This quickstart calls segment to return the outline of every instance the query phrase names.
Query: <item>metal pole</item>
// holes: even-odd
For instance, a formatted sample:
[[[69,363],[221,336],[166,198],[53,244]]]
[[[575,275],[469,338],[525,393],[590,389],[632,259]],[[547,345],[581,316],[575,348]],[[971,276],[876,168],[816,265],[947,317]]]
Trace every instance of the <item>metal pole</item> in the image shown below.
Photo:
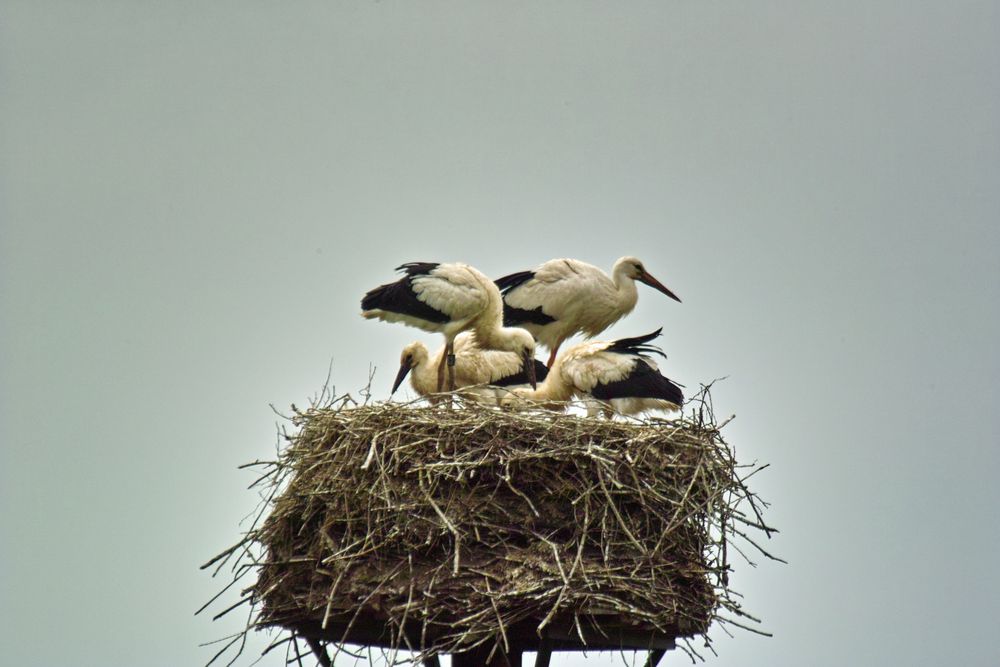
[[[549,647],[543,642],[538,650],[535,663],[535,667],[549,667],[552,651],[550,647]]]
[[[306,640],[310,648],[317,658],[322,667],[332,667],[332,662],[325,648],[321,645],[319,641],[311,637],[306,637]]]
[[[650,651],[649,655],[645,663],[645,667],[656,667],[659,663],[667,651],[662,649],[658,649],[656,650]]]
[[[492,646],[481,646],[466,652],[452,654],[452,667],[522,667],[522,647],[513,645],[509,653],[504,652],[499,646],[493,653],[493,657],[487,661],[489,654],[494,650]]]

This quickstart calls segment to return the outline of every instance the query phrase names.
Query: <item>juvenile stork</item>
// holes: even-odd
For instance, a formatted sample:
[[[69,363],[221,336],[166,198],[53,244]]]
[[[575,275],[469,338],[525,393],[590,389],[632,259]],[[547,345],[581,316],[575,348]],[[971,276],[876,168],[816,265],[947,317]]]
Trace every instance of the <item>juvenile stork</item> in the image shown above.
[[[594,416],[602,409],[607,417],[614,412],[622,414],[637,414],[652,410],[679,410],[683,403],[683,393],[677,385],[660,373],[654,361],[647,354],[664,355],[660,349],[648,344],[662,332],[662,328],[647,335],[608,342],[598,341],[580,343],[569,348],[557,358],[545,380],[534,389],[515,388],[501,401],[504,407],[524,408],[532,404],[558,411],[565,410],[567,401],[579,397],[586,399],[588,416]]]
[[[526,328],[540,344],[551,350],[547,366],[552,367],[560,345],[576,333],[583,333],[588,338],[595,336],[632,311],[636,305],[638,294],[635,281],[643,282],[680,303],[680,298],[646,271],[641,260],[627,256],[616,260],[610,277],[596,266],[574,259],[555,259],[544,263],[533,270],[520,272],[501,277],[496,283],[504,297],[504,325]]]
[[[445,352],[438,366],[437,385],[439,392],[444,385],[444,370],[447,362],[450,391],[455,388],[454,368],[455,364],[454,339],[462,331],[473,331],[480,346],[484,348],[512,352],[518,356],[531,385],[535,386],[534,363],[535,341],[525,329],[503,327],[502,298],[498,289],[486,276],[474,268],[463,263],[439,263],[415,262],[401,265],[396,270],[406,273],[399,281],[382,285],[367,292],[361,302],[363,318],[403,323],[426,331],[443,333],[445,340]]]
[[[487,396],[493,401],[499,398],[495,391],[485,386],[510,387],[529,384],[529,379],[523,368],[522,359],[514,352],[484,349],[478,345],[473,332],[463,332],[456,337],[454,347],[456,360],[455,369],[455,388],[479,386],[483,389],[472,391],[472,397]],[[432,356],[424,344],[420,341],[411,343],[403,348],[400,359],[400,367],[392,388],[393,395],[409,374],[412,388],[420,395],[430,398],[431,402],[437,402],[441,399],[434,395],[437,390],[437,370],[446,348],[439,348]],[[549,370],[539,361],[533,359],[537,381],[544,380]]]

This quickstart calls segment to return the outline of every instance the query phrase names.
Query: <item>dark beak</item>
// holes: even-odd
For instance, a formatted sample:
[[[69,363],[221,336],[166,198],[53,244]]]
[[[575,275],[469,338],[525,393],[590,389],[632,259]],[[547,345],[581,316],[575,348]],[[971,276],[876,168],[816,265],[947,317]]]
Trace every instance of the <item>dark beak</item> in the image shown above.
[[[537,381],[535,365],[535,360],[531,352],[526,350],[523,355],[523,371],[528,379],[532,389],[537,389]]]
[[[652,287],[671,298],[681,303],[681,299],[669,289],[647,272],[644,272],[636,278],[641,282]]]
[[[390,395],[394,394],[395,392],[405,379],[412,367],[410,360],[404,360],[401,364],[393,385],[392,390]]]

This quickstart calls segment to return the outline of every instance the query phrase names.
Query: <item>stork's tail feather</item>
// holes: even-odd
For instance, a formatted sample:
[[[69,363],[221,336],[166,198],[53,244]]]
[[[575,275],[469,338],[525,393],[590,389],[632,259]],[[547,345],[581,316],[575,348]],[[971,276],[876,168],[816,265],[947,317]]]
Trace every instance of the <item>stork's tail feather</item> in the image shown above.
[[[439,263],[425,262],[409,262],[396,267],[395,271],[404,271],[409,276],[424,275],[429,273],[440,265]]]
[[[613,342],[605,351],[644,356],[642,355],[657,354],[666,358],[666,354],[658,347],[647,344],[662,334],[662,327],[651,333],[641,336],[620,339]]]

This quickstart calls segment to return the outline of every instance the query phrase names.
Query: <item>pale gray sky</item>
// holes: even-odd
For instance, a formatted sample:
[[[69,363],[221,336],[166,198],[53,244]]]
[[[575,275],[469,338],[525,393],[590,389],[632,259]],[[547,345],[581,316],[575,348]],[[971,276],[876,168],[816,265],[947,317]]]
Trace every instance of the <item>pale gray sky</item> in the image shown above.
[[[643,287],[636,312],[605,335],[636,335],[664,325],[667,374],[690,386],[727,374],[714,395],[720,413],[738,415],[726,432],[742,458],[773,464],[754,480],[782,534],[771,544],[791,565],[740,569],[734,582],[775,638],[719,635],[710,665],[1000,665],[994,625],[1000,590],[998,525],[1000,312],[1000,3],[994,2],[352,2],[34,2],[0,3],[0,663],[20,665],[199,665],[211,654],[196,645],[231,632],[241,619],[216,624],[191,613],[220,587],[196,567],[237,538],[237,523],[256,501],[237,465],[273,453],[275,418],[267,404],[302,403],[321,386],[331,357],[337,390],[357,390],[374,364],[376,397],[386,398],[401,346],[422,333],[358,318],[360,295],[409,260],[467,261],[495,277],[564,255],[606,266],[632,253],[685,300],[679,305]],[[616,655],[562,658],[561,665],[618,665]]]

